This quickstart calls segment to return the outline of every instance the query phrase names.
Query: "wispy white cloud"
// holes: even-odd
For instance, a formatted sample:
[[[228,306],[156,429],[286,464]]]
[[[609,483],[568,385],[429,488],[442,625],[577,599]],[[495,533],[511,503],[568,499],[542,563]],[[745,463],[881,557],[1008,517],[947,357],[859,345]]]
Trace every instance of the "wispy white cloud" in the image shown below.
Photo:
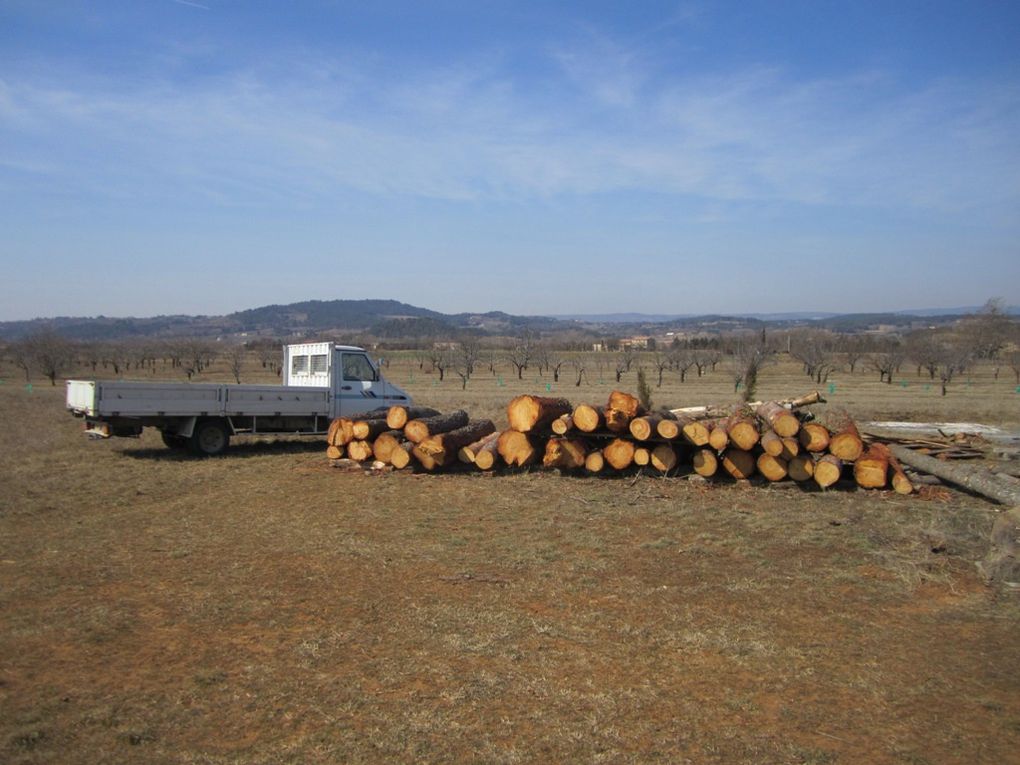
[[[116,195],[199,193],[220,204],[301,203],[346,191],[457,200],[518,199],[628,191],[686,195],[708,201],[745,200],[961,212],[1019,205],[1020,92],[1014,86],[973,81],[941,81],[911,90],[878,73],[796,82],[777,69],[752,68],[720,74],[663,77],[651,62],[603,39],[594,47],[556,50],[546,82],[524,81],[494,59],[460,67],[391,74],[377,61],[306,60],[286,73],[253,68],[188,81],[106,81],[59,72],[45,80],[22,77],[0,81],[0,161],[38,168],[41,176],[86,192]]]

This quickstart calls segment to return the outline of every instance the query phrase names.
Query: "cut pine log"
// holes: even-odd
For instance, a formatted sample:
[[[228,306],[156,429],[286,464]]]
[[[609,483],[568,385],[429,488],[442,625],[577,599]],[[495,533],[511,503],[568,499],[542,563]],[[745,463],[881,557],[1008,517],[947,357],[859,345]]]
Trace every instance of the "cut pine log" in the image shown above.
[[[565,435],[571,431],[574,427],[572,414],[564,414],[552,421],[551,425],[551,429],[554,434],[561,435]]]
[[[824,454],[817,461],[814,466],[813,477],[818,486],[824,489],[838,482],[842,474],[843,466],[842,462],[839,458],[832,454]]]
[[[633,462],[636,465],[640,467],[645,467],[650,463],[651,453],[647,447],[641,446],[637,446],[634,451]]]
[[[400,442],[390,455],[390,464],[396,469],[405,469],[411,462],[411,454],[414,444],[408,441]]]
[[[853,470],[855,481],[863,488],[881,489],[887,487],[889,466],[887,455],[880,449],[870,448],[854,462]]]
[[[469,423],[465,426],[449,431],[432,435],[418,443],[413,451],[414,455],[427,470],[434,470],[446,466],[454,462],[460,449],[478,441],[478,440],[495,432],[495,426],[491,420],[477,420]]]
[[[539,451],[536,446],[536,442],[529,435],[512,429],[508,429],[502,432],[497,441],[497,451],[505,463],[510,466],[522,467],[533,463],[537,458]]]
[[[327,431],[326,442],[328,446],[333,446],[336,433],[340,427],[342,418],[337,417],[332,420]]]
[[[675,419],[672,416],[668,417],[658,413],[654,413],[635,417],[629,424],[629,429],[632,436],[639,441],[645,441],[653,437],[658,434],[658,427],[664,421],[671,421]]]
[[[585,461],[585,471],[592,473],[599,473],[603,471],[605,464],[604,456],[600,450],[595,450],[588,454]]]
[[[767,452],[762,452],[758,457],[756,461],[757,470],[768,480],[772,482],[780,481],[787,477],[788,473],[787,462],[780,457],[772,455]]]
[[[586,443],[580,439],[552,438],[547,442],[542,462],[545,467],[573,470],[584,467],[589,448]]]
[[[673,413],[679,416],[689,416],[701,419],[710,418],[724,418],[732,414],[732,407],[715,405],[699,406],[686,407],[670,410]],[[797,398],[786,399],[775,402],[790,409],[796,409],[818,403],[826,402],[818,390]],[[755,401],[743,405],[753,410],[767,402]]]
[[[871,451],[876,451],[883,456],[887,460],[891,474],[891,480],[892,486],[895,492],[903,495],[907,495],[913,493],[914,489],[913,481],[907,476],[899,461],[886,444],[879,442],[874,442],[871,447]]]
[[[389,408],[386,413],[386,418],[389,428],[395,430],[402,430],[410,420],[420,419],[437,416],[441,413],[433,408],[425,407],[407,407],[396,405]]]
[[[728,419],[726,426],[730,444],[740,450],[749,451],[758,443],[760,436],[758,429],[754,422],[750,419],[739,415],[734,415]]]
[[[807,481],[811,479],[814,473],[815,464],[813,458],[810,453],[803,453],[795,456],[788,461],[787,468],[789,475],[794,481],[801,482]]]
[[[574,426],[580,431],[590,433],[601,429],[605,427],[605,420],[603,408],[592,405],[583,404],[575,407],[572,417]]]
[[[619,433],[628,432],[630,422],[636,417],[645,414],[644,408],[640,403],[639,399],[627,393],[614,390],[610,395],[605,411],[605,417],[606,427],[611,431]]]
[[[380,419],[374,418],[372,419],[361,419],[353,421],[352,430],[355,439],[364,440],[373,440],[380,434],[389,430],[386,418]]]
[[[760,444],[765,453],[775,457],[781,456],[784,446],[782,437],[772,430],[765,430],[761,433],[760,440]]]
[[[327,444],[335,446],[345,446],[353,440],[353,422],[350,418],[340,417],[333,420],[327,434]]]
[[[827,428],[823,424],[815,422],[803,423],[801,429],[798,435],[801,445],[807,450],[811,452],[823,452],[828,448],[830,440],[830,434]]]
[[[348,457],[353,460],[360,462],[367,461],[373,459],[373,450],[372,443],[367,441],[355,439],[348,444],[346,448]]]
[[[739,480],[746,479],[753,475],[756,469],[756,463],[754,455],[749,451],[737,448],[730,448],[723,454],[722,465],[723,469],[732,477]]]
[[[476,455],[489,443],[497,441],[499,433],[494,431],[474,442],[461,448],[458,453],[458,458],[463,462],[467,464],[475,464]]]
[[[891,444],[888,449],[901,463],[967,489],[994,501],[1007,505],[1020,505],[1020,488],[999,478],[994,474],[984,469],[969,465],[932,458],[901,445]]]
[[[710,432],[705,422],[693,419],[687,419],[683,422],[682,429],[682,435],[687,442],[699,447],[708,445]]]
[[[670,444],[660,444],[651,450],[650,461],[651,466],[662,473],[668,473],[676,467],[678,460],[677,453]]]
[[[781,437],[791,437],[796,435],[800,428],[800,421],[792,411],[776,401],[768,401],[755,408],[757,416],[770,425],[771,429]]]
[[[709,477],[713,476],[717,473],[719,466],[719,461],[715,452],[707,448],[696,450],[692,459],[693,468],[696,473],[704,477]]]
[[[715,420],[711,422],[709,434],[709,446],[717,452],[723,452],[728,446],[730,441],[726,425],[726,418]]]
[[[405,437],[414,444],[419,443],[430,436],[451,431],[466,426],[469,421],[468,413],[462,409],[446,414],[438,415],[409,421],[404,428]]]
[[[529,395],[520,395],[511,400],[507,407],[508,421],[511,429],[524,433],[540,430],[548,427],[553,420],[572,411],[572,407],[569,401],[563,398],[544,397]]]
[[[854,422],[848,418],[842,428],[831,436],[828,447],[829,453],[844,462],[852,462],[859,458],[863,452],[863,441]]]
[[[633,462],[635,447],[634,443],[628,439],[618,438],[612,441],[603,448],[602,453],[605,459],[606,464],[617,470],[623,470],[630,466]]]
[[[327,447],[326,454],[327,458],[332,459],[339,459],[343,457],[344,453],[344,447],[331,445]]]
[[[403,438],[403,433],[399,430],[390,430],[379,435],[373,443],[373,455],[375,460],[382,462],[386,464],[390,464],[390,456],[394,449],[398,448]]]
[[[491,440],[485,441],[479,449],[474,450],[474,464],[477,469],[489,471],[495,468],[499,457],[498,450],[498,444],[500,433],[496,432]]]
[[[782,439],[783,445],[783,450],[779,456],[788,461],[800,453],[800,446],[799,441],[795,438],[787,437]]]

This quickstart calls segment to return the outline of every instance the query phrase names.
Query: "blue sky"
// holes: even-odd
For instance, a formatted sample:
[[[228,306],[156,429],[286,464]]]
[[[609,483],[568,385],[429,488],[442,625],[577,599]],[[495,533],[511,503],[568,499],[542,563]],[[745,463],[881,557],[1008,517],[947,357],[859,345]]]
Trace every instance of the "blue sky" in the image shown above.
[[[443,311],[503,310],[514,313],[852,311],[979,304],[994,296],[1020,302],[1020,2],[577,2],[262,3],[224,0],[42,3],[2,0],[0,21],[0,320],[60,315],[217,314],[254,306],[308,299],[390,297]]]

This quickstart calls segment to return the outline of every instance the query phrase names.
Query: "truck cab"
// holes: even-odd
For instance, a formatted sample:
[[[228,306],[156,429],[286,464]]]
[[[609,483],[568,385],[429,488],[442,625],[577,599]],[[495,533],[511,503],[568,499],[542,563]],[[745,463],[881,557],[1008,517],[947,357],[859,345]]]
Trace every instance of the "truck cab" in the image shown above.
[[[385,406],[397,404],[405,405],[411,400],[403,390],[385,380],[377,367],[362,348],[325,342],[319,343],[291,344],[285,347],[283,385],[290,387],[328,387],[333,404],[332,417],[350,417]]]

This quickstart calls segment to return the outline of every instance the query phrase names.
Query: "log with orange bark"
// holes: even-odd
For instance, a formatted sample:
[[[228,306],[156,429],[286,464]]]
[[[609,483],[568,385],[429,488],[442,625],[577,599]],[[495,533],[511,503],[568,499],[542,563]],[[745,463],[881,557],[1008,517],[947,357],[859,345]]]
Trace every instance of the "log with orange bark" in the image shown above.
[[[604,428],[605,424],[604,408],[595,405],[585,404],[576,406],[573,412],[572,417],[574,427],[583,432],[588,433],[595,432]]]
[[[814,465],[812,477],[817,484],[824,489],[829,487],[838,482],[842,474],[843,464],[839,458],[832,454],[823,454]]]
[[[528,434],[511,429],[502,432],[497,441],[497,450],[500,456],[506,464],[512,467],[522,467],[533,463],[539,455],[540,450],[538,440]]]
[[[830,429],[832,433],[829,440],[828,452],[844,462],[853,462],[863,454],[863,441],[854,421],[847,413],[831,415],[835,424]]]
[[[895,492],[900,494],[907,495],[913,493],[914,489],[913,483],[906,474],[900,462],[887,445],[880,442],[876,442],[871,445],[870,450],[884,457],[887,461],[891,474],[891,480],[892,486]]]
[[[766,422],[775,433],[781,437],[791,437],[796,435],[800,428],[800,420],[792,411],[779,402],[775,401],[769,401],[763,403],[756,408],[755,413],[762,421]]]
[[[888,451],[872,446],[854,461],[853,472],[856,483],[863,488],[883,488],[887,485],[889,468]]]

